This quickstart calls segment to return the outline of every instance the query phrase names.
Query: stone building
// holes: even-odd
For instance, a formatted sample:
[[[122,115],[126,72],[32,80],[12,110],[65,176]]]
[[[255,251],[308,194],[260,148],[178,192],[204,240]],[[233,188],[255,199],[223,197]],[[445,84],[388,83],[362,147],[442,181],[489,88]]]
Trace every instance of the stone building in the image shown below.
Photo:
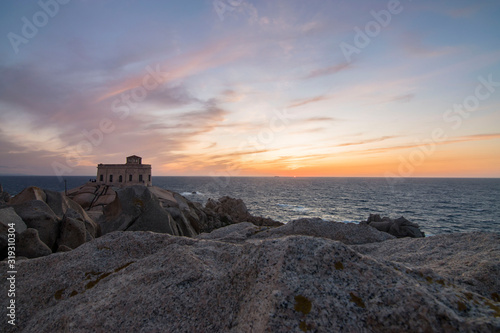
[[[97,169],[98,169],[96,181],[98,184],[102,184],[120,187],[135,185],[143,185],[150,186],[152,185],[151,172],[151,165],[147,164],[142,164],[142,158],[135,155],[133,155],[126,158],[126,164],[98,164]]]

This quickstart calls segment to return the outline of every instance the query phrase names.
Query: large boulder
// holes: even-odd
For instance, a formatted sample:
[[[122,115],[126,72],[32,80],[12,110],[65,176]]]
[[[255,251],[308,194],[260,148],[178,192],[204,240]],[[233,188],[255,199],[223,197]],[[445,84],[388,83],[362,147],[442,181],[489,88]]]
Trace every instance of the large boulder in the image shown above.
[[[370,214],[366,222],[370,226],[380,231],[386,232],[398,238],[409,237],[414,238],[418,238],[425,237],[425,235],[420,229],[419,225],[415,223],[411,222],[402,216],[394,220],[388,217],[381,218],[379,214]]]
[[[84,222],[80,220],[66,216],[63,217],[61,224],[61,229],[60,234],[58,240],[58,248],[61,246],[66,246],[69,248],[74,249],[87,241],[87,232],[86,227]]]
[[[16,256],[31,258],[36,258],[49,255],[53,252],[40,238],[39,235],[38,230],[29,228],[19,235],[16,246]]]
[[[53,211],[60,220],[66,217],[82,221],[85,227],[89,240],[100,236],[101,234],[100,227],[87,213],[79,204],[59,192],[45,190],[44,192],[46,195],[46,203]]]
[[[267,229],[257,234],[254,238],[259,238],[280,237],[288,235],[300,235],[326,238],[339,241],[346,244],[361,244],[377,242],[382,242],[390,239],[394,239],[395,237],[383,232],[378,231],[363,224],[358,225],[353,223],[343,223],[323,220],[318,218],[308,219],[304,218],[291,221],[284,225],[279,227]]]
[[[115,231],[150,231],[190,237],[195,236],[197,233],[185,219],[174,220],[169,212],[163,208],[157,196],[150,191],[148,187],[139,185],[135,185],[118,190],[116,200],[104,207],[104,217],[100,222],[103,234]]]
[[[15,210],[11,207],[5,207],[0,209],[0,249],[4,247],[7,243],[7,239],[8,229],[11,227],[8,225],[14,225],[15,233],[19,234],[28,228],[27,227],[23,220],[16,214]]]
[[[10,205],[17,205],[30,201],[35,200],[39,200],[44,202],[46,201],[46,197],[45,193],[41,188],[32,186],[33,187],[28,187],[26,188],[18,194],[11,198],[9,202]]]
[[[208,230],[204,230],[205,232],[210,231],[216,228],[235,223],[246,222],[250,222],[258,226],[281,226],[283,223],[267,218],[252,215],[248,210],[243,200],[232,198],[228,196],[224,196],[217,200],[209,199],[205,205],[205,213],[215,218],[215,227]]]
[[[244,224],[229,227],[229,233],[218,229],[212,239],[187,238],[147,232],[114,232],[87,243],[70,252],[56,254],[35,260],[24,260],[17,264],[20,274],[16,280],[16,304],[24,305],[16,309],[16,327],[9,325],[6,320],[0,321],[0,330],[4,332],[78,332],[101,331],[140,332],[354,332],[498,332],[500,328],[498,293],[493,289],[488,289],[489,295],[477,294],[468,283],[454,277],[475,272],[477,266],[463,266],[457,261],[451,265],[444,259],[450,255],[446,247],[433,247],[432,239],[393,240],[363,245],[348,245],[328,238],[299,235],[270,235],[266,238],[255,239],[244,235],[258,232],[261,228]],[[457,244],[460,240],[469,242],[461,246],[491,265],[499,263],[498,236],[460,238],[445,235],[443,244]],[[421,267],[413,268],[392,258],[417,255],[415,249],[423,248],[442,253],[441,269],[436,261],[428,267],[423,260]],[[0,289],[6,290],[8,281],[1,278]],[[8,298],[0,298],[1,306],[7,306]],[[6,263],[0,263],[0,270],[7,271]],[[415,242],[409,250],[401,245]],[[376,250],[387,245],[383,253]],[[392,252],[389,247],[396,245]]]
[[[56,242],[59,234],[60,220],[50,207],[43,201],[39,200],[32,200],[30,201],[26,201],[20,204],[14,205],[15,212],[19,215],[29,228],[36,229],[41,239],[50,249],[54,248]]]

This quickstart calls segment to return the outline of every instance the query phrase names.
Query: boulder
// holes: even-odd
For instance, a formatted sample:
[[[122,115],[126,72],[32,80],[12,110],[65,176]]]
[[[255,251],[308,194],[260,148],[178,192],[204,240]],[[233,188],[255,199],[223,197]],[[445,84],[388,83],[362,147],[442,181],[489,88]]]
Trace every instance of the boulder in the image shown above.
[[[380,214],[370,214],[368,218],[366,223],[370,226],[380,231],[386,232],[390,234],[399,238],[408,237],[414,238],[418,238],[425,237],[425,235],[420,229],[418,224],[411,222],[402,216],[399,218],[394,220],[388,217],[380,218]]]
[[[16,214],[15,210],[11,207],[5,207],[0,210],[0,252],[8,245],[8,234],[9,224],[14,224],[15,234],[16,236],[25,231],[27,227],[23,220]],[[1,254],[0,259],[1,261],[5,256]]]
[[[0,207],[3,206],[10,201],[10,197],[9,193],[3,191],[3,188],[1,184],[0,185]]]
[[[72,251],[72,248],[69,247],[65,245],[59,245],[58,250],[57,248],[57,252],[67,252]]]
[[[58,248],[62,245],[66,246],[72,249],[74,249],[86,242],[87,232],[85,225],[85,222],[66,216],[64,216],[61,223],[59,239],[58,240]]]
[[[51,249],[40,239],[39,235],[38,230],[29,228],[19,235],[16,246],[16,256],[21,256],[29,258],[36,258],[46,256],[52,253]]]
[[[60,221],[57,216],[49,206],[44,201],[38,200],[31,200],[13,206],[16,212],[26,224],[28,228],[37,229],[40,238],[49,248],[53,248],[55,244],[59,234]]]
[[[163,208],[158,197],[151,192],[147,186],[135,185],[118,190],[116,199],[104,208],[104,217],[100,222],[103,234],[115,231],[150,231],[190,237],[195,236],[196,232],[185,218],[181,218],[174,220],[169,212]],[[181,208],[185,208],[183,204]]]
[[[46,200],[46,196],[44,192],[41,188],[32,186],[33,187],[28,187],[26,188],[21,192],[12,198],[10,199],[9,204],[12,205],[17,205],[30,201],[35,200],[39,200],[45,202]]]
[[[205,205],[205,213],[213,218],[215,223],[213,229],[209,223],[207,230],[202,230],[206,232],[214,229],[220,227],[234,223],[245,222],[250,222],[259,226],[281,226],[283,223],[267,218],[255,216],[251,215],[243,201],[239,199],[232,198],[228,196],[225,196],[220,198],[216,201],[210,198]]]
[[[0,233],[5,234],[9,228],[8,224],[14,224],[14,228],[17,234],[22,233],[22,232],[27,229],[26,225],[19,215],[18,216],[14,208],[10,207],[6,207],[0,210]]]
[[[479,294],[456,276],[473,275],[480,268],[475,265],[461,265],[458,260],[450,264],[445,258],[460,259],[453,254],[459,249],[466,251],[460,255],[473,254],[489,265],[499,265],[498,235],[445,236],[436,244],[429,238],[402,240],[396,239],[364,245],[348,245],[328,238],[299,235],[290,235],[257,239],[244,236],[247,231],[253,233],[257,227],[242,223],[216,232],[219,236],[208,239],[187,238],[147,232],[116,232],[107,234],[72,251],[16,263],[20,272],[28,272],[16,279],[16,303],[24,306],[16,314],[16,328],[9,325],[6,320],[0,321],[0,330],[4,332],[88,332],[92,331],[147,332],[446,332],[496,332],[500,331],[499,304],[494,289],[483,285],[489,294]],[[429,265],[419,259],[419,267],[414,268],[397,258],[419,258],[418,253],[423,247],[436,260]],[[0,278],[0,289],[7,290],[8,281]],[[452,252],[438,244],[454,244]],[[7,263],[0,263],[0,270],[7,271]]]
[[[94,238],[99,237],[101,233],[99,225],[94,221],[80,205],[71,199],[67,197],[61,193],[52,191],[45,190],[46,196],[46,201],[49,206],[60,219],[66,216],[67,217],[82,221],[86,229],[90,234]]]
[[[386,233],[378,231],[366,225],[359,225],[352,223],[343,223],[323,220],[318,218],[309,219],[304,218],[291,221],[282,226],[268,229],[256,234],[254,238],[258,238],[281,237],[289,235],[300,235],[327,238],[332,240],[336,240],[346,244],[361,244],[377,242],[382,242],[391,239],[395,237]]]

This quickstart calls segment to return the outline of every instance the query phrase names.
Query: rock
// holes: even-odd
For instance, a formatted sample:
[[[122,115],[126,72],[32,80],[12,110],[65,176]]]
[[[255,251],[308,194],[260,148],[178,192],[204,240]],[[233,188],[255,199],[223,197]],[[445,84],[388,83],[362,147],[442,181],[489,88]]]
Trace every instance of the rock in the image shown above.
[[[400,218],[393,220],[388,217],[383,217],[381,220],[380,215],[376,214],[370,214],[367,220],[367,224],[372,227],[380,231],[386,232],[390,234],[399,238],[407,237],[418,238],[425,237],[425,234],[419,229],[419,225],[411,222],[402,216]]]
[[[16,256],[23,256],[29,258],[36,258],[49,255],[52,253],[51,249],[40,239],[39,234],[37,229],[29,228],[19,235],[18,241],[16,245]]]
[[[395,238],[388,234],[376,230],[366,225],[359,225],[352,223],[342,223],[322,220],[318,218],[312,219],[304,219],[292,220],[283,226],[268,229],[254,236],[257,238],[280,237],[288,235],[300,235],[326,238],[339,241],[348,244],[360,244],[384,241]]]
[[[86,242],[86,237],[87,231],[85,226],[85,222],[66,216],[62,219],[60,231],[60,235],[58,241],[58,247],[62,246],[66,246],[71,249],[74,249]]]
[[[6,251],[4,251],[8,244],[8,236],[9,224],[14,224],[15,234],[16,236],[25,231],[27,227],[23,220],[16,214],[15,210],[11,207],[6,207],[1,209],[0,210],[0,253],[2,253],[0,256],[0,260],[4,259]]]
[[[57,252],[67,252],[72,251],[72,248],[69,247],[65,245],[59,245],[58,250],[57,248]]]
[[[298,235],[269,235],[265,238],[230,237],[229,241],[224,241],[228,236],[254,231],[256,227],[244,223],[216,231],[215,239],[197,239],[146,232],[114,232],[84,244],[72,251],[18,263],[16,304],[22,304],[16,315],[17,326],[13,327],[4,320],[0,322],[0,330],[4,332],[65,332],[113,331],[128,332],[302,332],[494,332],[500,330],[499,306],[494,295],[482,296],[455,277],[475,273],[478,267],[444,261],[451,253],[447,247],[434,247],[438,244],[452,244],[483,259],[487,265],[499,265],[499,236],[445,236],[437,243],[432,244],[432,238],[401,240],[396,239],[364,245],[347,245],[329,238]],[[416,256],[421,247],[441,253],[443,262],[432,261],[415,269],[393,259]],[[8,280],[0,278],[0,288],[6,291]],[[0,262],[0,271],[7,272],[7,263]],[[0,306],[7,305],[5,296]]]
[[[234,223],[245,222],[251,222],[259,226],[281,226],[283,223],[267,218],[254,216],[249,213],[247,207],[241,199],[236,199],[226,196],[220,198],[216,201],[209,198],[205,206],[205,214],[215,217],[215,220],[219,220],[220,222],[215,224],[214,228],[207,227],[209,228],[202,228],[206,232],[217,228],[220,223],[220,227]]]
[[[37,229],[40,238],[49,248],[53,248],[58,237],[59,233],[60,220],[48,205],[44,201],[36,200],[29,201],[26,201],[20,204],[14,205],[15,212],[19,215],[29,228]]]
[[[9,193],[3,191],[3,188],[1,184],[0,185],[0,207],[4,206],[4,205],[10,201],[10,197]]]
[[[370,214],[368,219],[367,222],[367,223],[376,222],[382,222],[382,220],[379,214]]]
[[[136,185],[120,189],[117,193],[117,199],[105,207],[104,212],[104,219],[100,222],[102,230],[104,234],[114,231],[150,231],[192,237],[197,234],[191,226],[185,219],[174,220],[168,211],[161,206],[160,201],[146,186]]]
[[[64,218],[65,216],[82,221],[86,229],[90,234],[93,238],[98,237],[101,235],[100,227],[86,212],[79,204],[62,194],[58,192],[51,191],[45,190],[47,200],[46,201],[49,206],[60,219]]]
[[[16,214],[14,208],[10,207],[6,207],[0,210],[0,234],[6,234],[9,228],[8,224],[14,224],[15,232],[19,234],[28,228],[19,215]]]
[[[267,230],[267,229],[271,227],[259,227],[249,222],[240,222],[242,223],[233,224],[226,227],[220,228],[215,230],[210,233],[204,233],[200,234],[197,238],[201,239],[212,240],[218,240],[228,242],[240,243],[240,242],[244,241],[260,232]]]
[[[500,252],[500,234],[475,232],[471,233],[446,234],[420,239],[396,239],[382,243],[361,245],[354,247],[356,251],[374,258],[398,263],[416,272],[426,275],[433,279],[434,283],[438,283],[434,275],[446,276],[450,283],[467,286],[467,288],[490,299],[494,293],[500,294]]]
[[[45,202],[46,200],[46,196],[43,190],[40,188],[32,186],[33,187],[28,187],[26,188],[21,192],[12,198],[10,199],[9,204],[12,205],[17,205],[30,201],[35,200],[39,200]]]

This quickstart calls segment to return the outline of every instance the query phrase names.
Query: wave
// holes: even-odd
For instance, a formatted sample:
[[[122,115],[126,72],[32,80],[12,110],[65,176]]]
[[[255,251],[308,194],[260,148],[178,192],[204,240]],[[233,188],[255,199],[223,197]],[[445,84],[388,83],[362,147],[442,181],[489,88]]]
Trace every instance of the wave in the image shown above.
[[[310,208],[296,205],[284,204],[277,204],[277,206],[290,210],[298,212],[306,212],[312,209]]]
[[[203,193],[196,191],[192,191],[194,192],[182,192],[181,195],[184,196],[191,196],[200,195],[204,195]]]

